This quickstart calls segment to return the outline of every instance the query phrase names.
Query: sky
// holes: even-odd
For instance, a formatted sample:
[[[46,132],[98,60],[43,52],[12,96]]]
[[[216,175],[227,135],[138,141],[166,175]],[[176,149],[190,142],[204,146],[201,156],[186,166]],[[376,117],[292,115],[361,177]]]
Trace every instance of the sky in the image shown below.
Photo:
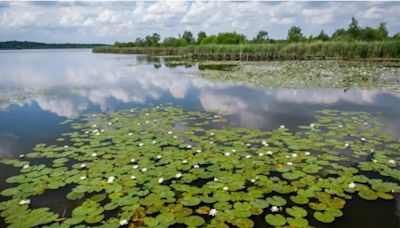
[[[259,30],[268,31],[270,37],[276,39],[286,38],[288,29],[292,26],[301,26],[304,35],[317,34],[323,29],[330,35],[338,28],[347,27],[353,15],[357,18],[361,26],[369,26],[376,27],[380,22],[385,21],[390,34],[400,32],[400,2],[333,2],[327,1],[311,2],[299,1],[295,2],[227,1],[176,1],[102,2],[81,2],[73,1],[51,2],[0,2],[0,41],[15,40],[23,41],[25,40],[52,43],[63,43],[67,42],[80,43],[113,43],[117,41],[130,41],[157,32],[163,38],[180,34],[185,30],[191,31],[195,34],[200,31],[204,31],[208,34],[215,34],[219,32],[229,32],[234,31],[245,34],[249,38],[253,38]]]

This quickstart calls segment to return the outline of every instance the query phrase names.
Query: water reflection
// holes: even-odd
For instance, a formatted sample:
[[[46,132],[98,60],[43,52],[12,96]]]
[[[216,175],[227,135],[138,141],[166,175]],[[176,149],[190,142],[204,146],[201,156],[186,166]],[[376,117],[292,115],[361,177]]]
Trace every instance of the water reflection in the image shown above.
[[[0,79],[0,95],[10,98],[0,104],[0,108],[31,106],[34,102],[44,111],[53,113],[61,117],[76,118],[88,111],[94,106],[105,112],[115,110],[118,103],[146,104],[155,101],[161,103],[169,102],[176,103],[180,100],[188,106],[199,104],[200,108],[208,111],[216,110],[233,116],[231,124],[248,127],[268,129],[284,124],[294,126],[299,123],[310,121],[316,110],[328,107],[358,110],[378,111],[387,114],[389,122],[396,124],[397,120],[392,117],[400,114],[399,110],[393,107],[400,107],[400,95],[370,90],[349,90],[345,92],[338,89],[271,89],[253,88],[230,83],[221,83],[211,82],[200,78],[192,73],[198,70],[199,66],[178,66],[165,64],[161,58],[142,56],[106,54],[93,54],[88,50],[35,50],[31,51],[0,51],[0,65],[2,72]]]

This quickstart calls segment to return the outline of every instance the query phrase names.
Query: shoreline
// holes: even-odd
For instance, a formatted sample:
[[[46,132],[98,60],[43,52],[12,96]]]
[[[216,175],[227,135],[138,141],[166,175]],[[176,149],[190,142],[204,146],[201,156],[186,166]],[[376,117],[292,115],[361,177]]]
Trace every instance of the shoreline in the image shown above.
[[[113,46],[101,47],[96,47],[92,49],[92,53],[136,54],[144,54],[152,56],[178,56],[185,59],[200,60],[226,60],[249,61],[299,60],[357,60],[380,61],[400,61],[400,42],[396,41],[386,41],[382,42],[324,42],[302,43],[276,44],[256,44],[234,45],[200,45],[180,47],[117,47]]]

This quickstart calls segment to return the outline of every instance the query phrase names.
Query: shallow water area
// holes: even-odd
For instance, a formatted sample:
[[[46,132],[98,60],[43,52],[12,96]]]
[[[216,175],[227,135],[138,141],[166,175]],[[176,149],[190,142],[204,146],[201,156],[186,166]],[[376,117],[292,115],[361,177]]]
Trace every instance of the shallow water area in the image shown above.
[[[62,134],[75,131],[68,125],[59,125],[62,121],[69,120],[85,123],[80,117],[84,114],[99,113],[94,116],[89,115],[89,121],[96,121],[105,114],[109,121],[98,121],[102,124],[110,122],[114,123],[111,117],[118,111],[135,108],[135,112],[144,108],[169,107],[173,110],[178,107],[186,112],[212,112],[209,123],[196,126],[205,130],[214,129],[256,129],[265,132],[276,131],[282,125],[291,132],[298,132],[300,125],[307,126],[317,121],[316,117],[321,110],[329,109],[347,112],[365,112],[378,119],[385,126],[380,130],[398,141],[400,137],[400,95],[394,91],[383,91],[378,88],[348,88],[344,90],[337,88],[299,88],[277,87],[269,88],[236,82],[212,81],[199,76],[199,71],[210,70],[229,72],[232,68],[231,64],[221,67],[203,67],[196,63],[184,66],[167,64],[163,58],[152,58],[140,55],[94,54],[89,50],[34,50],[0,51],[0,159],[17,159],[23,154],[30,153],[35,145],[40,143],[63,146],[65,142],[56,141]],[[355,194],[353,199],[347,201],[343,209],[343,215],[330,224],[324,224],[314,219],[310,210],[308,216],[311,225],[318,227],[375,227],[379,224],[383,227],[397,227],[399,223],[398,210],[399,200],[398,193],[394,193],[396,199],[388,200],[366,201]],[[36,207],[49,207],[61,214],[64,210],[66,199],[61,200],[62,204],[55,202],[56,197],[65,197],[66,192],[61,190],[58,196],[56,190],[51,190],[51,197],[45,198],[47,192],[40,196],[41,204],[30,204]],[[0,191],[15,185],[5,181],[8,177],[16,175],[20,170],[1,164]],[[265,213],[255,218],[256,226],[265,227]],[[186,129],[179,125],[170,130],[178,134]],[[390,154],[391,158],[400,163],[399,154]],[[227,120],[222,122],[210,121],[222,117]],[[366,121],[367,128],[374,123]],[[122,120],[129,114],[119,116]],[[398,164],[393,169],[398,171]],[[155,113],[148,112],[156,118]],[[146,118],[145,114],[137,115]],[[71,203],[71,208],[77,205]]]

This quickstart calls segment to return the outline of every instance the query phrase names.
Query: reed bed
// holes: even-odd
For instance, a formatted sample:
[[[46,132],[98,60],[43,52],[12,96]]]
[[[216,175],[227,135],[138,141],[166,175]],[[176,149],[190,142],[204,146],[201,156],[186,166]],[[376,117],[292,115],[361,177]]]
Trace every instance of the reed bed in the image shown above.
[[[93,49],[93,53],[109,53],[132,54],[142,54],[164,56],[178,56],[195,59],[214,60],[288,60],[323,59],[351,60],[360,59],[396,59],[400,58],[400,41],[387,41],[365,42],[360,41],[356,42],[328,42],[296,43],[280,43],[258,44],[222,45],[197,45],[181,47],[116,47],[112,46],[104,47],[97,47]]]

